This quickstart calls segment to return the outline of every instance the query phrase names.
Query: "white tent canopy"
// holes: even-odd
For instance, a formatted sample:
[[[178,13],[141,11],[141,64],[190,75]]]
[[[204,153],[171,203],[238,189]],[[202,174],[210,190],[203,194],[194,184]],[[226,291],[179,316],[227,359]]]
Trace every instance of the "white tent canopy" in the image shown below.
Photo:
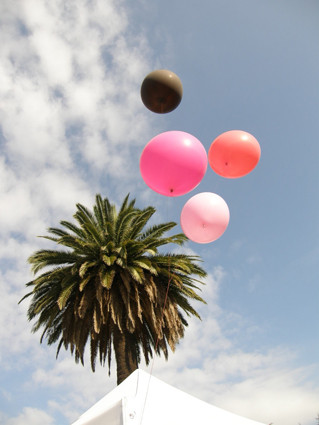
[[[134,372],[118,386],[83,414],[71,425],[195,425],[264,425],[259,422],[254,421],[237,415],[216,407],[200,400],[165,383],[143,371],[138,369]]]

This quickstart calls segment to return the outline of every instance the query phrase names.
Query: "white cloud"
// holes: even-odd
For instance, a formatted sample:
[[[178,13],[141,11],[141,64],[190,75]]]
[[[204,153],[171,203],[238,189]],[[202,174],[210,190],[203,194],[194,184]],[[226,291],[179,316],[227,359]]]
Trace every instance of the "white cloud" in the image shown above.
[[[86,366],[76,365],[73,358],[67,353],[61,353],[61,358],[57,362],[49,361],[50,366],[44,365],[36,369],[32,376],[31,385],[39,388],[43,390],[50,388],[56,390],[56,397],[48,400],[48,406],[53,410],[61,412],[70,422],[73,421],[88,408],[114,388],[116,384],[116,372],[113,365],[112,370],[111,377],[108,377],[108,370],[97,365],[95,374],[90,369],[89,355],[86,355]],[[58,395],[63,387],[63,396]]]
[[[2,207],[0,213],[0,231],[7,236],[11,231],[26,233],[30,237],[50,224],[51,218],[70,212],[76,202],[87,202],[92,199],[88,194],[103,191],[116,197],[117,191],[129,187],[133,188],[140,178],[138,167],[132,167],[140,154],[135,146],[142,146],[148,139],[150,132],[150,123],[139,96],[139,86],[145,70],[150,68],[144,56],[148,48],[146,40],[131,31],[122,3],[110,1],[106,2],[62,2],[38,3],[30,0],[28,4],[21,2],[18,8],[2,4],[1,22],[5,29],[3,33],[5,42],[0,54],[0,98],[3,102],[0,108],[0,125],[4,137],[0,171],[0,202]]]
[[[27,6],[23,2],[20,12],[20,20],[24,20],[27,35],[19,33],[15,19],[15,11],[7,12],[12,38],[8,38],[6,47],[1,56],[1,75],[3,83],[0,89],[0,94],[7,104],[0,114],[2,130],[5,137],[10,162],[15,161],[17,168],[32,172],[34,165],[38,167],[49,166],[54,168],[61,167],[74,173],[74,152],[88,165],[96,167],[101,171],[107,169],[108,175],[133,179],[126,171],[130,168],[132,153],[136,144],[140,146],[147,142],[150,131],[149,121],[139,98],[139,86],[145,72],[149,67],[142,53],[148,48],[145,40],[129,32],[130,37],[123,37],[124,31],[129,31],[126,17],[118,3],[109,2],[105,5],[98,1],[86,6],[84,2],[74,2],[69,7],[60,2],[39,5],[30,1]],[[68,130],[73,127],[77,132],[77,138],[69,137]]]
[[[313,424],[318,410],[319,388],[308,384],[303,380],[305,374],[311,372],[311,367],[307,370],[291,369],[285,367],[285,357],[280,357],[281,366],[273,367],[271,358],[269,358],[268,370],[262,368],[256,376],[247,377],[240,382],[233,384],[227,388],[223,388],[222,395],[216,395],[216,400],[221,406],[244,416],[249,416],[255,418],[259,418],[264,422],[287,425],[292,423]],[[276,363],[277,357],[272,360]]]
[[[35,335],[31,333],[31,326],[26,317],[26,313],[28,302],[18,305],[19,301],[25,293],[24,285],[27,281],[27,273],[19,272],[15,272],[10,270],[4,275],[0,275],[1,279],[1,285],[2,295],[0,299],[0,336],[1,340],[0,359],[1,367],[7,370],[18,370],[30,363],[31,358],[35,359],[41,356],[41,349],[39,346],[39,335]],[[21,356],[18,361],[17,356]],[[26,352],[29,355],[25,356]]]
[[[30,407],[25,407],[22,412],[22,413],[17,416],[12,418],[7,418],[6,421],[4,416],[2,420],[5,420],[4,425],[41,425],[45,424],[47,425],[54,424],[54,418],[44,411],[42,410]],[[0,419],[1,421],[1,416]]]

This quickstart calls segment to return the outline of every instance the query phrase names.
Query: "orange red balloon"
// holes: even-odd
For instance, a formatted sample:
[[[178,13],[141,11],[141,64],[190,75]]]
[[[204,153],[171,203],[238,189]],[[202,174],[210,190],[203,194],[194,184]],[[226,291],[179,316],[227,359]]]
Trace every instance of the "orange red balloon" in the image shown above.
[[[232,130],[221,134],[214,140],[210,147],[208,154],[208,160],[211,167],[216,173],[223,177],[230,178],[236,178],[244,176],[251,172],[256,166],[259,161],[261,152],[260,146],[255,137],[245,131],[237,130]]]

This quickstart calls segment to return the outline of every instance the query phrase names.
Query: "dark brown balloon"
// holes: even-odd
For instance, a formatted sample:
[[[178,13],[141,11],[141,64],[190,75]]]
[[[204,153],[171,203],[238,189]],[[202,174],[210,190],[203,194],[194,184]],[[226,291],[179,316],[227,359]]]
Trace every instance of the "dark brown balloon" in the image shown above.
[[[180,104],[183,93],[183,89],[181,81],[177,75],[171,71],[162,69],[163,70],[155,70],[146,76],[141,86],[141,97],[144,104],[150,111],[157,113],[167,113],[173,111]]]

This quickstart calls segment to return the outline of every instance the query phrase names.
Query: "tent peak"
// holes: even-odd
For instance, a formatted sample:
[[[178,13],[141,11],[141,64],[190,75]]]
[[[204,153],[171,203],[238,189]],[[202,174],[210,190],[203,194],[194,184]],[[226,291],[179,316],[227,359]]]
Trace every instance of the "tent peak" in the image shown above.
[[[164,425],[192,425],[197,422],[203,425],[210,425],[214,424],[223,425],[264,425],[259,422],[243,417],[219,408],[186,393],[164,382],[143,370],[137,368],[133,373],[80,417],[73,425]]]

